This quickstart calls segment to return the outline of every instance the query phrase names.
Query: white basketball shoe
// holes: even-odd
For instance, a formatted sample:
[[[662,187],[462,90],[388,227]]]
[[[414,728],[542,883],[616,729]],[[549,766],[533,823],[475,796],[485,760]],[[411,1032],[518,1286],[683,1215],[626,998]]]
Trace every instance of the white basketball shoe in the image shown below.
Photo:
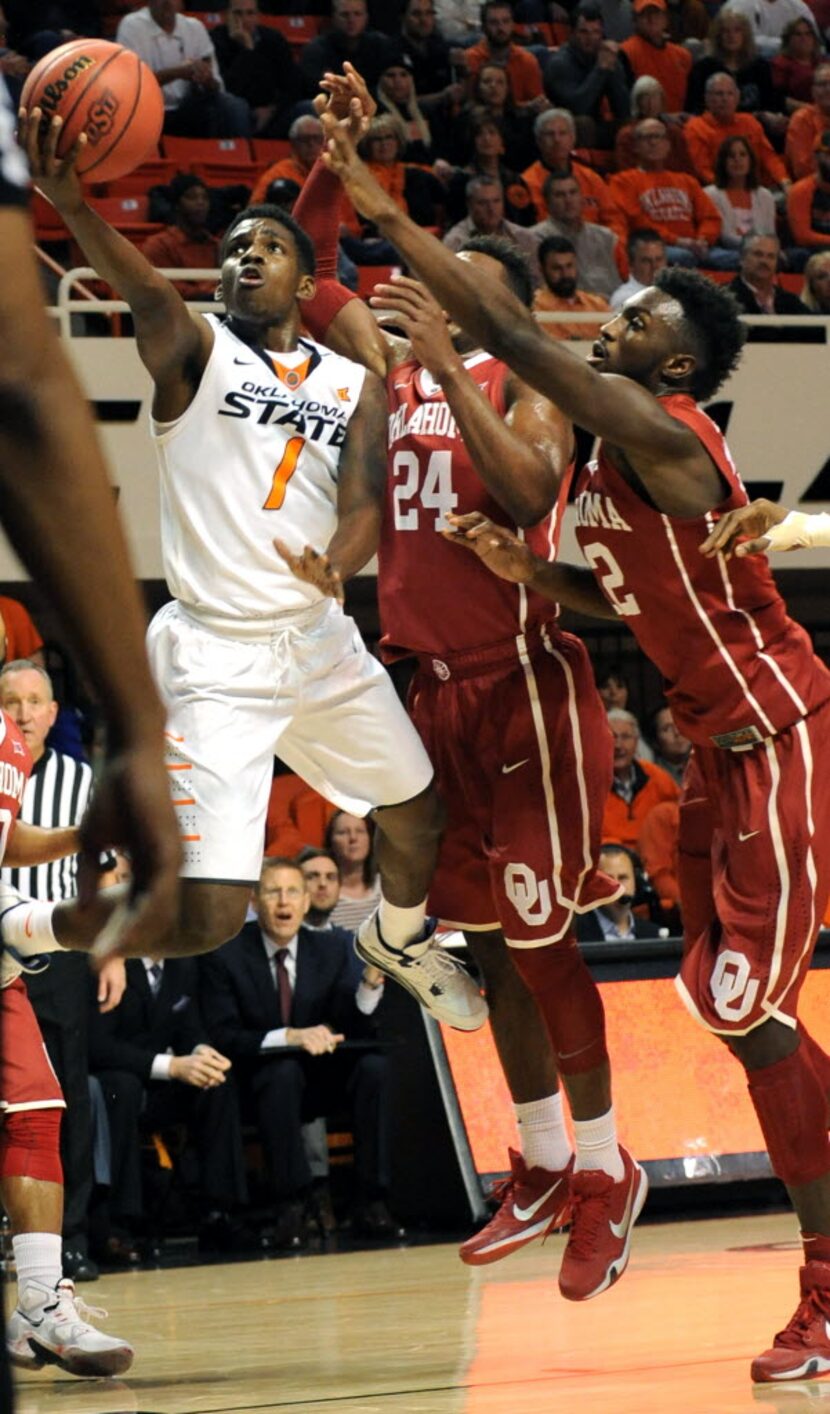
[[[7,1347],[11,1363],[21,1368],[34,1369],[53,1364],[73,1375],[109,1377],[123,1374],[132,1364],[135,1350],[125,1341],[105,1335],[87,1322],[86,1316],[106,1317],[107,1313],[99,1308],[89,1307],[76,1298],[73,1281],[62,1279],[53,1290],[38,1281],[28,1281],[19,1295],[18,1304],[7,1323]]]
[[[475,1031],[483,1025],[489,1013],[487,1004],[478,986],[462,964],[436,943],[434,921],[428,922],[426,936],[411,943],[402,949],[392,949],[381,937],[376,910],[358,929],[355,940],[355,950],[364,962],[376,967],[402,985],[438,1020],[463,1031]]]

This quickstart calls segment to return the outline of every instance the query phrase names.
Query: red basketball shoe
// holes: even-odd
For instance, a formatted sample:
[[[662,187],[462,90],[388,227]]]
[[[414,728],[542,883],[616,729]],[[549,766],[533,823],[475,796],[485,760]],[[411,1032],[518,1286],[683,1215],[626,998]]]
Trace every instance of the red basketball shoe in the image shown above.
[[[800,1267],[801,1301],[787,1327],[776,1335],[772,1346],[752,1362],[751,1379],[758,1383],[782,1380],[800,1380],[830,1372],[830,1263],[811,1261]]]
[[[569,1188],[573,1159],[564,1170],[553,1171],[537,1166],[528,1169],[521,1154],[510,1148],[511,1177],[494,1186],[493,1195],[501,1201],[498,1210],[484,1228],[464,1242],[458,1251],[462,1261],[470,1265],[482,1265],[500,1260],[547,1231],[567,1225],[570,1214]]]
[[[566,1299],[577,1301],[590,1299],[610,1287],[622,1274],[628,1264],[632,1228],[643,1207],[648,1190],[648,1180],[645,1172],[621,1145],[620,1151],[624,1165],[624,1178],[616,1182],[604,1171],[586,1170],[574,1172],[571,1179],[571,1195],[573,1210],[570,1233],[559,1276],[560,1291]]]

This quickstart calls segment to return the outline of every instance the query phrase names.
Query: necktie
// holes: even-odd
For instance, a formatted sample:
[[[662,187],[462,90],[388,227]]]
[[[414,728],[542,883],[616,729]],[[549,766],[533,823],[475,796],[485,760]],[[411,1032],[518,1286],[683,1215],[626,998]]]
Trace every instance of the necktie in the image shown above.
[[[281,948],[275,954],[277,985],[279,997],[282,1026],[288,1026],[290,1019],[292,1000],[292,988],[287,969],[287,949]]]
[[[154,997],[157,996],[160,988],[163,970],[161,964],[157,963],[153,963],[149,970],[148,975],[152,993]]]

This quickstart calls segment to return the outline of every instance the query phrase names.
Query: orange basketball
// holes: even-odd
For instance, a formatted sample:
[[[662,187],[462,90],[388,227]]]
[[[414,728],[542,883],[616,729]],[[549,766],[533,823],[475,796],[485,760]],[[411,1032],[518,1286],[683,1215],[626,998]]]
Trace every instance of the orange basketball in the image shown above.
[[[60,157],[69,151],[83,131],[87,134],[88,143],[78,158],[77,171],[89,181],[106,181],[126,175],[154,152],[162,130],[164,115],[163,95],[153,73],[133,52],[117,44],[97,39],[80,39],[69,42],[46,54],[29,73],[21,95],[21,106],[28,111],[40,106],[46,122],[58,113],[64,122],[57,150]]]

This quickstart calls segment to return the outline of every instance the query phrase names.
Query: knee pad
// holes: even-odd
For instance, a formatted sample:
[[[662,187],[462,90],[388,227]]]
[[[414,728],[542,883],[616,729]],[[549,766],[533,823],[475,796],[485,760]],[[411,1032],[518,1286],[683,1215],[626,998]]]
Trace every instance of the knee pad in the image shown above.
[[[748,1090],[763,1133],[773,1171],[787,1185],[793,1187],[804,1185],[830,1173],[830,1140],[827,1128],[828,1111],[826,1095],[802,1043],[791,1055],[769,1066],[748,1072]]]
[[[60,1157],[60,1130],[62,1110],[58,1107],[45,1109],[17,1111],[5,1115],[0,1132],[0,1179],[13,1178],[27,1178],[63,1184],[63,1172]]]
[[[587,967],[574,937],[537,948],[510,948],[513,961],[535,999],[546,1025],[553,1047],[557,1068],[564,1075],[585,1073],[607,1062],[604,1009],[598,988]]]

